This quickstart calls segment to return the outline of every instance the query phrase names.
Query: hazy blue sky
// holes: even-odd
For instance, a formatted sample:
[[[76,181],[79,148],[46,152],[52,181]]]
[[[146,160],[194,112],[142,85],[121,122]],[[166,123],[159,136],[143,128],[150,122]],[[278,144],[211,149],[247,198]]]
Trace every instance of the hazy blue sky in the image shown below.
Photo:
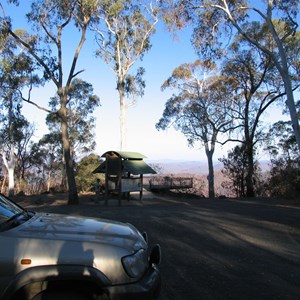
[[[139,152],[145,155],[151,160],[164,159],[206,160],[204,149],[199,147],[192,149],[188,147],[185,137],[180,133],[171,128],[166,131],[156,131],[155,125],[162,115],[165,103],[173,92],[162,92],[160,88],[163,83],[171,74],[174,68],[183,63],[193,62],[197,57],[190,43],[190,31],[186,30],[178,34],[176,40],[170,33],[165,30],[164,25],[160,22],[157,29],[157,33],[152,37],[152,48],[145,56],[143,61],[138,64],[146,69],[145,79],[146,87],[144,97],[139,99],[135,107],[129,108],[127,115],[127,150]],[[96,153],[100,155],[109,150],[119,150],[120,141],[119,126],[119,101],[116,89],[116,80],[108,65],[95,58],[94,53],[96,46],[91,35],[81,53],[77,68],[86,70],[78,76],[94,85],[94,91],[100,98],[102,106],[95,111],[97,122],[95,133],[95,139],[97,144]],[[41,137],[47,130],[45,123],[45,113],[28,104],[24,104],[24,113],[29,120],[37,124],[37,138]],[[32,100],[47,105],[49,98],[53,96],[55,92],[53,83],[34,91]],[[72,42],[76,41],[76,30],[67,33],[64,48],[65,58],[73,56]],[[24,8],[21,7],[13,10],[10,14],[13,19],[13,24],[17,21],[15,28],[27,26],[23,18]],[[228,147],[217,147],[215,158],[226,156]],[[275,109],[269,113],[276,118],[277,113]]]

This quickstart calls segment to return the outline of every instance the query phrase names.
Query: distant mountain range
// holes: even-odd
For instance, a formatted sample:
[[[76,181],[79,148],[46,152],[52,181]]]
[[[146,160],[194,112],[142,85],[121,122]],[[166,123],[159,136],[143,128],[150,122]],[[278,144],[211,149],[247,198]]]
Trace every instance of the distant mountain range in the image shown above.
[[[145,162],[154,168],[158,173],[163,174],[199,174],[199,175],[208,173],[208,167],[207,162],[203,161],[186,161],[166,160],[149,160]],[[261,169],[264,171],[269,169],[269,161],[261,161],[260,164]],[[215,173],[223,168],[223,164],[219,162],[215,162],[214,167]]]
[[[158,173],[167,174],[207,174],[208,170],[207,163],[202,161],[181,161],[163,160],[160,160],[156,161],[145,161],[154,168]],[[217,169],[223,168],[221,163],[216,163],[214,167]]]

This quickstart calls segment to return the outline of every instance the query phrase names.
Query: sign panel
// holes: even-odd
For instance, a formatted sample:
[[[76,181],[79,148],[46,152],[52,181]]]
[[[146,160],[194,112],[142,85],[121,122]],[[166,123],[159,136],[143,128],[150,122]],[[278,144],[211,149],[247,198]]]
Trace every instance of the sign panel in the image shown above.
[[[139,178],[122,178],[121,191],[122,192],[127,192],[140,191],[142,190],[141,179]]]

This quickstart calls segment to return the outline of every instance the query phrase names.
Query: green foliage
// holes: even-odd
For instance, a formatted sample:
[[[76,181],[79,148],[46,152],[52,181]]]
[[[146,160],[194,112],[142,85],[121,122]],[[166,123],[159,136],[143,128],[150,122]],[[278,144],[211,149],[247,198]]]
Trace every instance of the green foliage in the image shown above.
[[[32,164],[36,165],[36,168],[41,168],[46,171],[55,174],[56,172],[60,172],[60,179],[62,175],[61,173],[62,171],[63,161],[61,140],[61,136],[58,132],[57,134],[53,133],[50,133],[43,136],[39,142],[32,145],[32,154],[31,158]]]
[[[97,53],[97,55],[104,59],[105,62],[111,64],[116,75],[124,78],[130,69],[138,59],[142,59],[144,55],[151,47],[150,41],[150,37],[155,31],[154,25],[156,24],[158,20],[152,6],[147,7],[143,2],[143,4],[138,1],[119,0],[117,1],[102,1],[97,18],[94,19],[93,27],[97,33],[96,37],[99,47]]]
[[[258,5],[252,5],[252,1],[240,0],[225,0],[221,1],[213,0],[176,0],[168,1],[162,5],[167,7],[164,11],[171,11],[171,17],[167,12],[166,15],[169,22],[180,28],[191,23],[194,29],[192,41],[197,52],[202,59],[210,59],[215,61],[222,60],[227,54],[227,48],[234,34],[238,33],[248,44],[253,46],[262,54],[269,58],[278,71],[283,82],[287,100],[286,103],[289,109],[291,119],[298,146],[298,154],[300,149],[300,128],[296,113],[295,102],[293,91],[297,88],[294,84],[294,74],[299,82],[299,73],[293,72],[299,68],[299,61],[289,57],[299,57],[299,43],[293,43],[296,47],[295,52],[291,51],[289,44],[297,35],[298,22],[297,17],[299,10],[300,2],[295,0],[289,1],[263,1]],[[249,20],[255,20],[255,26],[249,26]]]
[[[272,160],[272,167],[270,171],[270,177],[265,187],[267,189],[269,196],[274,197],[278,197],[295,198],[300,200],[300,160],[287,160],[283,157],[281,157],[276,160]]]
[[[265,188],[270,196],[280,196],[294,198],[299,198],[300,192],[300,160],[295,136],[292,129],[291,122],[279,121],[273,125],[265,139],[266,143],[266,150],[270,153],[271,161],[271,167],[269,179],[265,184]],[[300,100],[297,104],[298,112],[298,116],[300,116],[299,107],[300,109]]]
[[[94,135],[95,123],[95,119],[92,115],[94,111],[100,104],[100,100],[98,96],[94,94],[92,85],[80,79],[75,78],[70,86],[67,98],[67,109],[68,131],[74,159],[78,156],[85,153],[89,153],[94,150],[95,146]],[[60,105],[60,97],[57,95],[51,98],[49,104],[53,112],[47,116],[47,122],[50,131],[57,136],[61,136],[60,131],[60,120],[57,113]]]
[[[9,122],[3,122],[0,131],[1,155],[5,156],[6,160],[11,162],[16,161],[13,163],[14,167],[14,171],[16,179],[16,183],[20,182],[24,177],[25,170],[30,167],[29,159],[30,159],[29,149],[29,145],[30,141],[34,134],[35,129],[33,125],[21,115],[17,115]],[[12,153],[11,150],[13,146],[13,157],[11,157]],[[11,130],[8,128],[11,127]]]
[[[236,197],[245,197],[247,194],[247,186],[246,182],[248,173],[249,165],[248,159],[246,153],[244,144],[240,145],[237,145],[232,151],[228,153],[228,158],[224,157],[218,160],[224,164],[222,171],[222,173],[229,179],[229,183],[225,182],[221,185],[225,188],[230,189],[234,192]],[[258,184],[258,172],[259,170],[257,162],[254,165],[254,173],[256,180],[254,180],[254,187],[256,182]]]
[[[33,61],[29,55],[22,51],[15,40],[9,36],[7,36],[1,41],[2,43],[0,61],[0,96],[2,99],[0,107],[1,116],[4,120],[8,120],[9,110],[11,110],[10,117],[20,115],[22,104],[22,90],[27,87],[31,88],[34,86],[42,83],[42,81],[35,73],[37,66]],[[27,34],[25,31],[17,30],[16,35],[20,37],[26,38]]]
[[[170,77],[166,80],[162,86],[163,90],[167,88],[173,89],[176,91],[166,103],[163,115],[155,126],[159,130],[164,130],[171,126],[184,134],[190,146],[197,144],[204,146],[208,162],[209,176],[208,174],[209,190],[209,196],[214,198],[214,183],[213,156],[216,144],[221,141],[220,134],[231,131],[233,120],[230,111],[230,96],[233,96],[231,82],[222,76],[213,76],[216,71],[216,66],[209,61],[201,62],[197,59],[195,62],[183,64],[175,69]]]
[[[224,158],[218,160],[223,163],[224,167],[222,170],[222,172],[230,181],[233,189],[237,197],[245,197],[246,193],[246,182],[247,166],[244,148],[243,146],[236,146],[232,151],[228,153],[228,158]],[[225,187],[224,185],[223,183],[223,187]]]
[[[292,36],[296,31],[298,25],[296,19],[299,12],[299,0],[271,1],[266,1],[258,7],[250,4],[251,1],[244,0],[224,1],[200,0],[177,0],[175,1],[161,1],[163,17],[169,28],[173,30],[191,25],[194,27],[192,41],[196,49],[201,56],[211,59],[220,59],[226,52],[224,51],[228,45],[228,42],[237,31],[238,31],[252,43],[257,43],[258,35],[262,33],[261,31],[251,30],[247,30],[248,21],[256,17],[256,24],[265,25],[264,34],[272,33],[268,35],[274,41],[274,34],[278,34],[280,41],[285,43],[287,38]],[[273,47],[267,48],[265,44],[261,44],[263,51],[278,51]],[[277,32],[276,23],[286,24]]]
[[[145,81],[142,79],[145,72],[145,69],[141,67],[139,67],[135,75],[127,74],[125,78],[124,84],[124,88],[125,94],[129,97],[133,95],[135,95],[141,97],[144,95],[144,91],[146,84],[145,86]]]
[[[6,18],[4,10],[1,9],[3,17],[0,20],[0,29],[9,34],[32,58],[39,66],[44,75],[44,80],[51,80],[56,87],[60,102],[60,106],[57,112],[61,123],[61,134],[63,147],[64,161],[66,172],[66,178],[68,182],[69,198],[69,204],[78,204],[78,198],[74,172],[72,145],[69,138],[67,109],[68,93],[71,88],[73,79],[82,71],[76,70],[78,58],[86,38],[88,26],[91,21],[99,2],[98,0],[92,0],[74,1],[64,0],[60,1],[56,0],[38,0],[30,1],[31,6],[29,13],[26,14],[28,24],[32,25],[34,33],[28,38],[19,37],[11,29],[10,19]],[[68,57],[63,52],[64,48],[62,47],[66,30],[70,27],[74,29],[74,25],[78,29],[78,33],[73,31],[74,35],[71,47],[73,47],[72,56]],[[33,102],[28,98],[28,102],[48,112],[52,112],[48,109],[44,108]],[[69,62],[69,68],[65,65]]]
[[[254,172],[255,147],[261,142],[263,134],[265,130],[262,124],[262,118],[264,114],[274,102],[282,99],[285,95],[285,91],[282,80],[277,70],[271,60],[269,56],[262,53],[255,47],[239,35],[236,35],[236,40],[231,46],[232,51],[228,53],[229,59],[225,60],[222,70],[222,74],[226,77],[231,77],[235,82],[236,95],[233,100],[234,119],[241,130],[235,130],[235,135],[231,138],[245,144],[245,150],[248,166],[246,183],[247,187],[247,196],[251,197],[254,196],[253,180],[255,179]],[[259,24],[251,22],[244,26],[246,31],[253,31],[252,35],[259,36],[261,44],[268,44],[269,40],[266,35],[259,34],[260,31],[265,32]]]
[[[98,14],[94,20],[92,28],[96,33],[96,40],[99,46],[96,53],[106,63],[110,65],[116,77],[117,89],[119,94],[120,112],[121,150],[123,148],[126,137],[126,110],[137,102],[136,97],[142,97],[144,93],[145,83],[143,76],[145,71],[144,68],[137,68],[133,71],[132,69],[138,60],[142,60],[144,56],[151,48],[150,37],[155,31],[155,26],[158,21],[154,3],[142,1],[121,0],[113,1],[108,0],[100,2]]]
[[[34,131],[33,127],[24,117],[21,112],[22,106],[22,90],[27,87],[31,88],[35,84],[40,82],[39,78],[34,74],[36,67],[30,57],[20,50],[15,40],[9,36],[1,36],[1,41],[0,80],[0,95],[1,99],[0,108],[0,119],[1,123],[0,130],[0,138],[1,144],[0,149],[3,160],[9,176],[9,194],[13,196],[16,184],[15,175],[17,175],[17,182],[21,183],[21,178],[24,178],[24,173],[25,163],[28,158],[26,152],[28,143],[32,136]],[[26,32],[18,30],[14,35],[26,38]]]
[[[171,124],[177,130],[182,132],[187,138],[191,145],[195,142],[199,141],[204,143],[211,141],[219,131],[225,132],[229,128],[231,118],[229,114],[229,103],[226,104],[231,93],[231,87],[226,78],[216,76],[212,76],[216,71],[216,66],[207,62],[201,62],[198,60],[192,63],[186,63],[174,69],[171,76],[163,83],[162,90],[169,89],[176,90],[172,96],[166,103],[163,115],[156,125],[157,130],[166,130]],[[205,75],[209,75],[209,78],[205,78]]]
[[[76,178],[77,188],[78,186],[79,191],[84,192],[89,192],[94,191],[94,186],[97,178],[99,178],[101,184],[104,184],[104,175],[102,174],[93,174],[92,172],[100,165],[101,161],[101,160],[100,156],[93,154],[88,155],[90,156],[83,157],[77,165]]]

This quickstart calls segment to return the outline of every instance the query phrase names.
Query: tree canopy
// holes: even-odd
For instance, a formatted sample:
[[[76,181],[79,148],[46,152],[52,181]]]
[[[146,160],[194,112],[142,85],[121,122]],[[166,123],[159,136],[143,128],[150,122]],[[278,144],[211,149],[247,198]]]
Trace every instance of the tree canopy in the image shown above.
[[[33,1],[27,4],[25,28],[15,30],[14,13],[7,16],[4,3],[0,3],[0,85],[2,130],[1,135],[6,146],[5,153],[7,168],[20,174],[28,161],[25,154],[23,167],[17,167],[18,147],[22,147],[21,139],[26,145],[34,129],[22,115],[22,103],[27,102],[49,113],[47,121],[51,131],[31,147],[32,161],[35,171],[53,176],[58,165],[63,166],[63,181],[69,192],[69,204],[79,203],[75,178],[77,158],[95,149],[94,131],[95,123],[94,110],[100,103],[99,97],[94,94],[92,85],[78,77],[84,70],[77,66],[86,39],[96,38],[94,54],[109,65],[116,76],[116,86],[120,99],[121,148],[126,148],[126,108],[136,104],[136,99],[143,96],[146,85],[142,60],[151,47],[151,39],[160,16],[171,27],[180,29],[187,25],[193,28],[192,42],[199,57],[197,61],[181,63],[163,84],[162,89],[173,90],[174,94],[168,99],[162,117],[156,125],[159,130],[171,126],[184,133],[190,146],[204,146],[209,164],[210,195],[213,195],[212,160],[216,143],[224,144],[228,139],[224,132],[230,132],[230,139],[241,143],[238,148],[248,169],[246,185],[251,191],[251,166],[254,167],[256,147],[265,136],[264,128],[261,124],[261,116],[276,102],[288,108],[291,121],[290,127],[273,127],[293,131],[294,137],[285,142],[297,141],[299,150],[299,108],[295,106],[294,92],[299,90],[300,68],[299,56],[300,34],[297,30],[297,21],[299,1],[263,1],[259,3],[245,0],[139,1],[120,0],[114,1],[85,0]],[[39,99],[33,99],[31,90],[50,82],[55,89],[47,105]],[[26,2],[10,0],[8,5],[14,6]],[[45,160],[41,159],[44,154],[48,156]]]
[[[253,45],[260,51],[268,56],[278,71],[283,81],[287,100],[286,101],[300,153],[300,129],[293,91],[293,68],[289,59],[290,41],[296,33],[298,25],[296,18],[298,14],[300,5],[298,0],[287,0],[277,1],[273,0],[261,2],[259,5],[255,1],[237,0],[232,1],[226,0],[191,0],[176,1],[164,1],[163,6],[165,13],[165,19],[170,27],[181,28],[189,24],[193,24],[193,43],[196,50],[203,59],[217,60],[226,55],[226,50],[230,40],[236,32],[244,38],[249,44]],[[259,39],[256,30],[249,30],[248,23],[249,19],[254,20],[259,25],[258,28],[264,28],[263,32],[268,37],[264,39]],[[299,51],[292,56],[299,58]]]
[[[116,77],[116,87],[119,94],[120,112],[120,149],[125,151],[126,145],[126,112],[127,108],[135,104],[138,97],[143,96],[144,92],[145,84],[143,77],[145,70],[142,66],[133,70],[138,60],[142,60],[144,56],[151,48],[150,37],[155,33],[155,26],[158,22],[157,5],[158,0],[144,1],[119,0],[117,1],[104,1],[99,7],[97,18],[97,22],[94,22],[92,27],[96,34],[96,40],[99,47],[96,52],[96,55],[103,59],[110,66]]]
[[[73,79],[83,70],[76,70],[78,58],[85,41],[87,30],[97,7],[99,1],[95,0],[82,0],[70,1],[66,0],[56,1],[41,0],[43,1],[32,1],[30,9],[27,15],[28,24],[32,25],[33,33],[26,39],[16,34],[11,25],[11,19],[5,13],[2,5],[0,4],[3,14],[0,22],[1,32],[14,38],[17,43],[32,57],[42,70],[45,80],[49,80],[55,85],[60,102],[60,104],[57,115],[61,125],[61,134],[66,172],[68,182],[69,194],[69,204],[78,204],[78,194],[75,179],[74,168],[69,136],[67,112],[68,95]],[[64,32],[70,27],[75,26],[79,32],[74,40],[75,47],[68,67],[66,63],[70,60],[64,59],[62,46],[63,42]],[[41,108],[41,106],[33,101],[29,98],[23,100],[35,105]],[[17,5],[19,1],[8,1]],[[47,111],[51,112],[48,108],[42,108]]]
[[[220,135],[230,131],[234,128],[233,119],[230,111],[232,91],[231,79],[227,80],[225,77],[213,75],[217,70],[216,65],[198,60],[193,63],[187,63],[180,66],[175,69],[170,77],[162,84],[162,89],[170,88],[174,90],[174,94],[166,103],[163,115],[155,127],[164,130],[170,126],[173,126],[184,134],[191,146],[197,144],[204,145],[205,151],[207,157],[209,170],[208,180],[209,184],[209,197],[215,197],[214,186],[213,156],[216,143],[222,143]]]

